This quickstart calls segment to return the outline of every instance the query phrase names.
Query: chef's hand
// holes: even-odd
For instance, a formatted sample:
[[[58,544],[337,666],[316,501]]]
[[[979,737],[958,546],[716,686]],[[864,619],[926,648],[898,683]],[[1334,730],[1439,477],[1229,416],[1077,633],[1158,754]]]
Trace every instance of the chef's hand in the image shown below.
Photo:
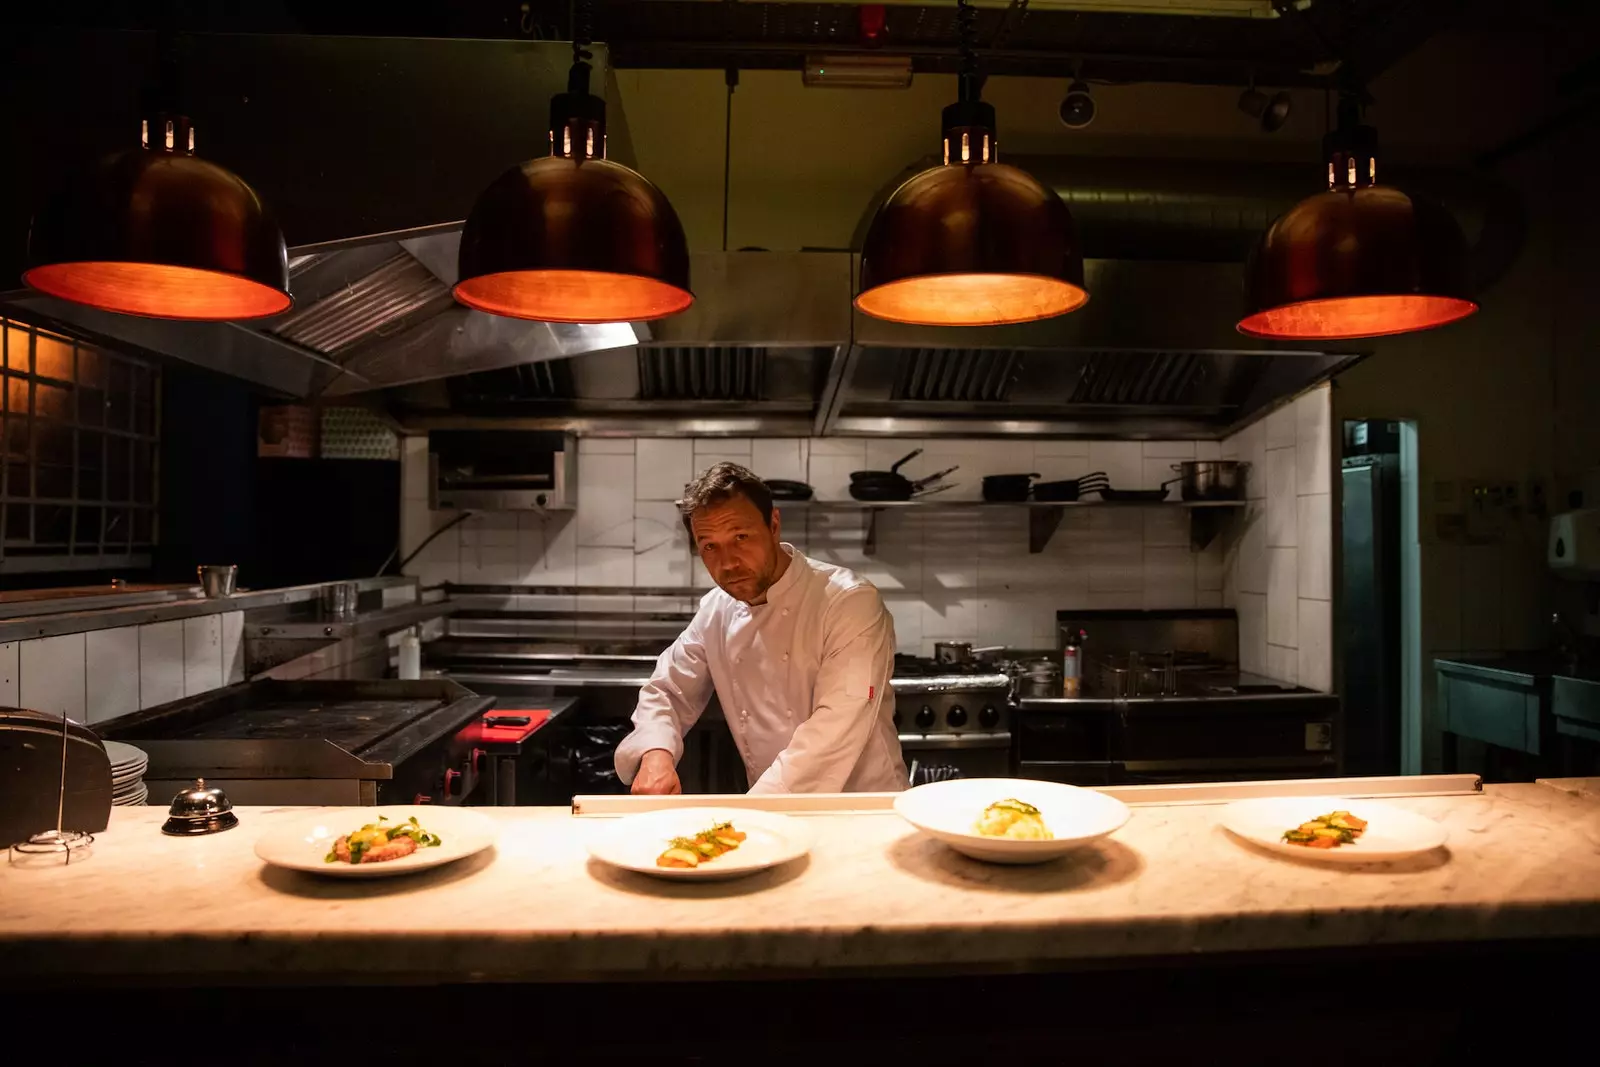
[[[649,795],[681,794],[682,790],[671,752],[661,749],[653,749],[644,754],[639,771],[632,784],[631,790],[632,794]]]

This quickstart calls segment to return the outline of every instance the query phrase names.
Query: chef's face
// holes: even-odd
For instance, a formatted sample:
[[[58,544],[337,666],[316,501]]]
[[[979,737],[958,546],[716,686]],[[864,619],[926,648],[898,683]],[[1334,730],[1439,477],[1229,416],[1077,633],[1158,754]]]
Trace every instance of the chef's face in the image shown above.
[[[781,574],[780,565],[784,558],[780,544],[780,514],[774,508],[770,523],[764,522],[758,507],[742,496],[734,496],[726,501],[694,510],[690,519],[696,549],[708,572],[718,586],[734,598],[747,603],[763,603],[768,590]]]

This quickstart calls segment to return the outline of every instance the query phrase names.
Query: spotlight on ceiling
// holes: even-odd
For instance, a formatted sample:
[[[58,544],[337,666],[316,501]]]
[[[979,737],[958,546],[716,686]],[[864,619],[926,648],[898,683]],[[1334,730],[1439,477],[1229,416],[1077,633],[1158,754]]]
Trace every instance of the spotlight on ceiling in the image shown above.
[[[1058,113],[1061,122],[1070,129],[1081,129],[1087,127],[1094,119],[1096,112],[1089,85],[1083,81],[1075,79],[1069,86],[1067,92],[1060,105]]]
[[[1261,131],[1267,133],[1277,132],[1286,122],[1292,109],[1292,98],[1287,91],[1280,91],[1269,96],[1252,85],[1240,95],[1238,106],[1241,111],[1258,121]]]

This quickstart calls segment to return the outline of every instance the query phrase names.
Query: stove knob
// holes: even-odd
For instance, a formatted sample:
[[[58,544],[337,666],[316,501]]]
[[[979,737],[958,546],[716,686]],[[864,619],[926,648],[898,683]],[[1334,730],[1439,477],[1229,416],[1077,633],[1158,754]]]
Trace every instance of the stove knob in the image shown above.
[[[986,705],[979,711],[978,722],[983,729],[992,729],[998,725],[1000,718],[1000,711],[992,705]]]
[[[936,718],[935,713],[932,707],[924,704],[915,716],[915,723],[917,727],[925,730],[933,726]]]
[[[443,778],[443,792],[445,796],[460,796],[463,787],[461,783],[463,776],[461,771],[452,768],[445,770]]]
[[[947,712],[946,719],[949,725],[954,728],[959,728],[965,726],[968,720],[968,713],[961,705],[955,705]]]

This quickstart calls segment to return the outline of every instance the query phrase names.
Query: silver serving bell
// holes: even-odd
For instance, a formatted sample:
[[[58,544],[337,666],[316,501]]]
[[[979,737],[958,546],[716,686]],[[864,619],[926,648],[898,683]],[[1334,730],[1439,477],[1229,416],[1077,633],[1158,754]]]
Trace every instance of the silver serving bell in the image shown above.
[[[169,808],[169,817],[161,827],[164,834],[176,836],[195,836],[224,831],[238,825],[238,817],[233,814],[231,803],[221,787],[207,786],[204,779],[196,779],[192,786],[176,795]]]

